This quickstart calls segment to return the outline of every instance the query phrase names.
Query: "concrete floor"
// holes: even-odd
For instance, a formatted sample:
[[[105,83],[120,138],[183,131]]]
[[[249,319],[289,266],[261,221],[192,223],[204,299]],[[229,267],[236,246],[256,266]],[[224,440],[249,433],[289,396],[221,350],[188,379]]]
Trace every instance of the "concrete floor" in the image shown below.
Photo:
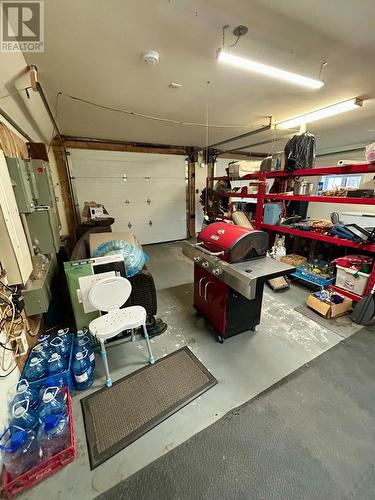
[[[145,250],[151,258],[148,266],[154,277],[158,293],[158,315],[168,323],[168,330],[162,335],[151,340],[154,354],[158,359],[186,344],[219,381],[218,385],[184,408],[93,471],[90,470],[80,403],[79,399],[103,386],[104,376],[100,358],[97,362],[96,379],[90,391],[74,395],[73,407],[78,453],[77,460],[21,497],[29,500],[49,498],[58,499],[78,498],[82,500],[91,499],[132,474],[210,425],[232,409],[244,403],[341,341],[343,337],[330,331],[295,311],[294,307],[304,302],[309,290],[295,284],[290,291],[277,294],[267,290],[264,299],[262,320],[256,332],[247,332],[227,340],[223,345],[217,343],[213,334],[202,318],[197,317],[192,306],[193,300],[192,280],[193,276],[192,263],[182,255],[179,242],[147,246]],[[126,342],[109,348],[108,357],[113,380],[117,379],[143,366],[147,357],[145,343],[140,340],[134,343]]]

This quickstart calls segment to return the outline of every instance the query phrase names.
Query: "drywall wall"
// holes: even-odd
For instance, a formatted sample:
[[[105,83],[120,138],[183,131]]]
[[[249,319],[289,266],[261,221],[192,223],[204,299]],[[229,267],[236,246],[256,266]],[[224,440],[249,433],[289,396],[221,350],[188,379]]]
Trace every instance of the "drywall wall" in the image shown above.
[[[51,123],[38,93],[29,90],[28,96],[23,89],[31,84],[28,75],[28,67],[22,53],[8,53],[0,52],[0,108],[6,112],[34,141],[49,143],[53,132]],[[17,382],[19,375],[18,368],[12,374],[5,378],[0,378],[0,429],[2,429],[7,417],[7,395],[10,388]],[[66,229],[65,212],[61,202],[62,199],[52,149],[49,155],[51,168],[57,197],[60,216],[62,223],[62,234]],[[0,113],[0,121],[5,124],[20,137],[25,140],[7,121]],[[5,366],[13,363],[12,354],[7,351]],[[4,356],[2,350],[0,350],[0,357]],[[0,375],[4,374],[0,368]]]
[[[329,219],[332,212],[338,212],[340,215],[344,212],[367,213],[375,215],[375,206],[357,205],[349,205],[330,203],[309,203],[308,216],[313,219]],[[357,151],[353,153],[347,152],[340,154],[321,156],[317,158],[315,166],[336,166],[339,159],[348,160],[353,160],[366,162],[364,150],[362,151]],[[365,183],[367,187],[375,188],[374,174],[362,174],[361,188]],[[313,181],[316,186],[321,179],[317,177],[308,179]]]
[[[28,71],[28,66],[22,53],[8,53],[0,52],[0,109],[4,110],[14,121],[17,125],[29,135],[33,141],[49,144],[53,136],[54,132],[52,125],[38,92],[34,92],[30,88],[27,93],[24,89],[30,85],[30,81]],[[67,234],[67,226],[64,205],[55,160],[51,147],[48,153],[59,213],[62,225],[61,234]],[[0,121],[6,124],[13,131],[20,136],[18,132],[13,129],[0,113]]]

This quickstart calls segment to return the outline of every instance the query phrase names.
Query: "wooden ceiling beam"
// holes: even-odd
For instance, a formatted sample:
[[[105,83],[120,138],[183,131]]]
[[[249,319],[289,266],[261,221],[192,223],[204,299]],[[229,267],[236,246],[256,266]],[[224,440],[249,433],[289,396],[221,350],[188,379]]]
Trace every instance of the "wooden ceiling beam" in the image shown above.
[[[70,149],[104,150],[107,151],[133,152],[144,153],[165,154],[182,155],[187,155],[191,148],[190,146],[184,146],[156,144],[146,143],[130,142],[99,139],[86,138],[66,136],[62,136],[64,142],[65,148]]]

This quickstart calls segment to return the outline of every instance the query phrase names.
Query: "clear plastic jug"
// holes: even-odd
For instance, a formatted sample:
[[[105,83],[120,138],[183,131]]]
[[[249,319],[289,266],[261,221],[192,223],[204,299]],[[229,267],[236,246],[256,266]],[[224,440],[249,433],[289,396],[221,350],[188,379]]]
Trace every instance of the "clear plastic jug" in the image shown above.
[[[55,352],[56,353],[53,353],[48,361],[48,375],[51,376],[59,375],[60,374],[67,369],[67,363],[66,359],[59,354]]]
[[[15,426],[21,428],[25,430],[30,429],[36,430],[39,424],[38,413],[37,411],[30,408],[30,401],[27,399],[15,402],[11,410],[11,426]]]
[[[50,415],[46,416],[38,432],[38,438],[42,451],[43,459],[49,458],[68,447],[70,443],[69,417],[65,414],[58,414],[54,415]]]
[[[26,379],[20,379],[16,387],[16,391],[11,402],[11,409],[14,405],[14,404],[25,400],[25,399],[29,400],[29,407],[32,409],[36,409],[39,404],[40,398],[38,389],[34,387],[31,387]]]
[[[65,392],[58,387],[49,387],[45,389],[42,400],[39,406],[39,422],[43,423],[45,419],[49,415],[59,415],[68,413],[65,395],[66,396]]]
[[[39,379],[44,378],[47,374],[47,363],[43,361],[40,357],[33,356],[30,360],[25,369],[24,374],[24,378],[30,381],[35,381]]]
[[[94,376],[93,369],[90,362],[88,349],[85,349],[76,353],[72,365],[72,370],[74,378],[74,382],[76,390],[84,390],[88,388],[93,384],[94,380]]]
[[[35,431],[31,430],[25,430],[16,426],[9,426],[0,437],[0,450],[5,468],[12,477],[17,476],[27,471],[39,463],[40,459],[40,448]]]

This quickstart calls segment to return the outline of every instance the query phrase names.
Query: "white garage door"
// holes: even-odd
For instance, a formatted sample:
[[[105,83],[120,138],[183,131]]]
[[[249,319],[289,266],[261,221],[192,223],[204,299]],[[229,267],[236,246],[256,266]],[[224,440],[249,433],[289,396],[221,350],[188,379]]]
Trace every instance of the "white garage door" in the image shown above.
[[[186,169],[184,157],[175,155],[134,153],[106,151],[96,151],[72,149],[69,156],[73,187],[80,214],[82,214],[85,201],[93,201],[103,204],[111,216],[115,217],[115,222],[112,227],[113,231],[131,230],[142,244],[154,243],[186,238]]]

